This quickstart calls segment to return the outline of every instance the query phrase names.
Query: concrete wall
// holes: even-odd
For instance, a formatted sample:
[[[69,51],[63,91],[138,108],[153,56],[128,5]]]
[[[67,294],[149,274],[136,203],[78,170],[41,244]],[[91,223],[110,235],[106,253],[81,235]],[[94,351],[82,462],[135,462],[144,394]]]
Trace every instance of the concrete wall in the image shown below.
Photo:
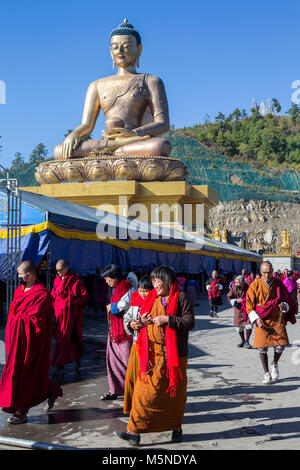
[[[294,258],[294,267],[293,269],[297,270],[300,275],[300,256],[298,256]]]
[[[274,271],[275,272],[279,270],[283,271],[285,268],[290,269],[294,269],[293,264],[294,266],[294,259],[293,257],[283,256],[276,256],[264,255],[263,257],[263,261],[269,261],[272,263]]]

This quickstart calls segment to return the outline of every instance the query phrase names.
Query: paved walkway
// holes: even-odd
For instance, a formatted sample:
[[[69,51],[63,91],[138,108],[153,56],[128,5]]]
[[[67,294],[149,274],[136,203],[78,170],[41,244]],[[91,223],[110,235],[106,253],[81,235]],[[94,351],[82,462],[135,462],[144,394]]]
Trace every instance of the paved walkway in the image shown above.
[[[190,334],[190,348],[188,398],[183,425],[184,443],[175,445],[170,442],[170,432],[146,435],[142,435],[141,449],[170,449],[174,450],[229,449],[298,449],[300,445],[300,414],[299,397],[300,375],[300,348],[290,347],[286,349],[280,361],[280,378],[276,384],[262,385],[263,374],[257,351],[237,348],[239,337],[232,326],[233,318],[232,310],[225,305],[216,320],[208,316],[207,299],[202,297],[196,309],[196,327]],[[100,402],[100,396],[108,390],[105,366],[105,348],[107,329],[105,318],[85,311],[84,334],[87,353],[84,357],[82,370],[79,375],[72,364],[67,366],[65,377],[59,381],[63,386],[65,396],[57,401],[53,414],[43,415],[43,404],[30,410],[28,423],[17,426],[11,426],[6,423],[7,414],[0,413],[0,435],[7,436],[87,449],[127,449],[128,445],[112,435],[113,430],[123,431],[129,418],[122,414],[122,400],[111,402]],[[295,326],[288,325],[288,331],[291,342],[300,342],[300,315]]]

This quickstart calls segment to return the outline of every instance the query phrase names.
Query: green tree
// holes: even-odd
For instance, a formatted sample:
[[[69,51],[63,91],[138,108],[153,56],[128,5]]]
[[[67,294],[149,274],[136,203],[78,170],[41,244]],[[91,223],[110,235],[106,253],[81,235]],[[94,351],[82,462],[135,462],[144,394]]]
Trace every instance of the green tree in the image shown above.
[[[274,98],[272,99],[273,107],[277,113],[280,113],[281,109],[281,106],[279,102],[276,98]]]
[[[14,157],[14,158],[11,163],[11,168],[9,168],[13,171],[17,169],[22,168],[25,164],[25,160],[21,153],[19,152],[17,152]]]
[[[246,158],[251,158],[257,166],[285,164],[291,165],[295,168],[299,169],[300,139],[300,106],[293,104],[290,109],[285,113],[291,117],[286,117],[282,116],[274,117],[271,113],[265,116],[261,116],[258,109],[252,109],[251,113],[248,117],[244,109],[241,112],[238,107],[224,119],[224,114],[220,111],[215,119],[215,123],[208,123],[208,125],[196,125],[191,128],[186,128],[184,132],[188,135],[199,140],[199,141],[218,152],[234,158],[240,155]],[[273,106],[277,112],[281,111],[281,105],[277,99],[273,97]]]
[[[249,149],[247,144],[245,143],[240,143],[238,147],[239,153],[241,155],[245,157],[249,156],[248,155]]]
[[[300,165],[300,150],[299,148],[289,153],[287,157],[287,162],[291,164],[295,164]]]
[[[241,114],[241,118],[243,119],[247,118],[247,113],[245,109],[242,109]]]
[[[217,116],[215,118],[215,122],[219,123],[217,124],[223,123],[225,119],[225,115],[221,112],[219,112]]]
[[[40,143],[34,148],[30,156],[29,157],[29,163],[38,165],[46,160],[48,153],[48,151],[43,143]]]
[[[211,121],[211,117],[207,114],[205,114],[204,119],[204,124],[206,124],[206,125],[210,123]]]
[[[295,125],[300,114],[300,110],[299,106],[295,103],[293,103],[291,107],[287,112],[286,110],[286,114],[290,115],[292,120],[292,123]]]
[[[235,118],[235,120],[239,120],[241,117],[241,110],[240,112],[239,108],[236,108],[233,113],[232,113]]]

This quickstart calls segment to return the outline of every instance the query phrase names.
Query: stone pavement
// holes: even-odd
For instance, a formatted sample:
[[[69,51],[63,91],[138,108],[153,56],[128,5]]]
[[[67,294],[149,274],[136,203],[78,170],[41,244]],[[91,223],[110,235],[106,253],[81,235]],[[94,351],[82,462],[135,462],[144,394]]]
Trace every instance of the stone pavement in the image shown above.
[[[201,297],[198,301],[200,305],[196,307],[196,327],[190,334],[190,348],[188,397],[183,425],[184,440],[180,445],[170,443],[171,432],[141,435],[141,449],[152,450],[162,449],[177,450],[261,450],[298,449],[300,445],[300,412],[299,397],[300,375],[300,349],[295,346],[286,349],[279,363],[280,377],[276,384],[262,385],[263,374],[257,351],[237,348],[240,338],[232,326],[233,320],[232,309],[225,304],[216,319],[209,318],[206,297]],[[43,405],[33,408],[26,424],[15,426],[6,424],[7,414],[0,412],[0,435],[87,449],[127,449],[128,445],[113,435],[113,430],[124,431],[128,418],[122,414],[122,400],[111,402],[100,402],[100,396],[108,390],[105,366],[105,347],[107,331],[106,319],[103,314],[97,315],[90,310],[85,311],[84,334],[86,349],[80,374],[76,373],[73,363],[67,366],[65,376],[57,381],[63,385],[64,397],[58,400],[52,413],[48,415],[43,415]],[[288,331],[291,342],[300,342],[300,315],[296,325],[288,325]],[[0,334],[0,339],[4,339],[2,327]]]

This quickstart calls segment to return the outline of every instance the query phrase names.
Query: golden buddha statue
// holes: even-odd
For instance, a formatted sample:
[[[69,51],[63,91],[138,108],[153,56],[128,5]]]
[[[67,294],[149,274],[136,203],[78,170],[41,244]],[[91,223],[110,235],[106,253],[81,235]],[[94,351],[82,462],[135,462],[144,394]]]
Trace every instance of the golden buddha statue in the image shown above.
[[[280,248],[280,253],[288,255],[291,254],[291,248],[290,233],[285,229],[281,232],[281,236],[282,242]]]
[[[221,240],[223,243],[227,243],[227,230],[225,229],[223,229],[221,233]]]
[[[171,151],[171,145],[169,141],[158,137],[169,130],[169,121],[168,104],[164,86],[161,79],[152,75],[137,73],[136,69],[139,65],[139,61],[142,51],[141,36],[126,19],[110,34],[110,49],[114,70],[117,65],[117,74],[96,80],[89,85],[86,96],[81,124],[68,135],[63,143],[55,147],[54,156],[55,160],[69,159],[94,155],[139,156],[147,157],[168,156]],[[103,133],[103,139],[92,139],[81,142],[81,140],[92,132],[101,109],[106,119],[105,125],[106,129]]]
[[[217,241],[221,241],[221,235],[220,231],[219,226],[216,226],[213,232],[213,239]]]
[[[281,236],[282,240],[281,248],[289,248],[290,244],[289,246],[289,242],[288,235],[289,235],[286,229],[285,229],[281,232]]]

